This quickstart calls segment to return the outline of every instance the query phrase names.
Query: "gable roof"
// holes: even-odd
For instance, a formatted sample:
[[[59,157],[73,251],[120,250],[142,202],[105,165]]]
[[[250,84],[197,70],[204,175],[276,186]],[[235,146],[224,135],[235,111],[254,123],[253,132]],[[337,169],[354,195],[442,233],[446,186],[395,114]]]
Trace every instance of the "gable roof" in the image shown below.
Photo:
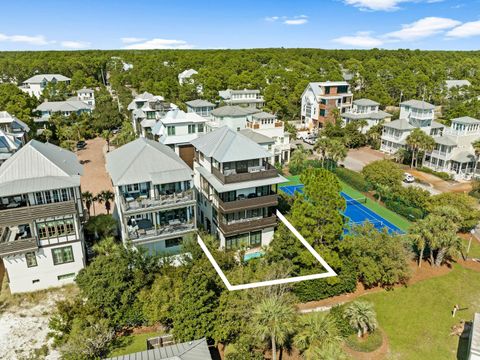
[[[180,343],[172,345],[140,352],[109,358],[107,360],[212,360],[205,337],[199,340],[195,340],[190,342]]]
[[[419,109],[429,110],[433,110],[435,107],[434,105],[429,103],[422,100],[417,100],[413,99],[411,100],[405,101],[400,103],[400,105],[404,105]]]
[[[228,117],[226,116],[235,117],[247,116],[249,115],[260,112],[261,111],[257,109],[245,108],[235,105],[226,105],[212,110],[211,114],[218,117]]]
[[[65,101],[56,101],[52,102],[46,101],[39,105],[35,110],[45,112],[43,111],[54,112],[73,112],[83,110],[92,110],[91,106],[84,102],[79,100],[67,100]]]
[[[274,144],[275,140],[267,136],[247,128],[239,131],[239,133],[247,137],[252,140],[258,144]]]
[[[273,114],[266,112],[262,111],[254,114],[253,113],[253,118],[258,120],[265,119],[273,119],[277,117]]]
[[[180,181],[190,180],[192,177],[192,171],[184,161],[171,149],[167,146],[155,141],[144,138],[139,138],[107,154],[107,162],[106,167],[114,185],[117,186],[151,181],[154,184],[159,184]]]
[[[18,128],[22,130],[27,132],[31,130],[30,129],[28,125],[14,116],[10,114],[6,111],[0,111],[0,123],[10,124],[14,128]]]
[[[310,87],[315,96],[319,96],[322,95],[321,88],[321,87],[330,86],[349,86],[348,82],[344,81],[328,81],[324,82],[311,82],[307,85],[307,89],[306,90]]]
[[[22,83],[40,83],[44,81],[50,82],[54,79],[57,81],[70,81],[71,79],[63,75],[59,74],[37,74],[26,80]]]
[[[354,104],[362,106],[376,106],[380,105],[379,103],[369,99],[363,98],[362,99],[358,99],[353,101]]]
[[[194,99],[196,100],[187,101],[186,104],[187,105],[191,107],[213,107],[216,105],[206,100],[200,99]]]
[[[471,85],[470,81],[463,79],[465,80],[446,80],[445,82],[447,89],[450,89],[454,87],[471,86]]]
[[[208,120],[194,112],[187,113],[179,109],[174,109],[167,112],[164,117],[160,119],[160,122],[164,124],[168,124],[191,123],[197,123],[202,122],[204,123]]]
[[[80,177],[83,173],[83,168],[74,153],[49,143],[42,143],[35,140],[32,140],[21,148],[4,163],[0,168],[0,195],[4,196],[50,189],[70,187],[80,185]]]
[[[413,127],[406,119],[398,119],[393,121],[385,123],[384,126],[385,127],[393,128],[399,130],[410,130],[414,129],[414,125]]]
[[[262,158],[268,158],[272,157],[272,154],[252,140],[238,132],[231,130],[228,126],[224,126],[195,139],[191,143],[192,145],[206,156],[211,157],[220,162],[225,162],[247,160]]]
[[[87,88],[83,87],[83,88],[76,91],[78,93],[94,93],[94,90],[92,89]]]

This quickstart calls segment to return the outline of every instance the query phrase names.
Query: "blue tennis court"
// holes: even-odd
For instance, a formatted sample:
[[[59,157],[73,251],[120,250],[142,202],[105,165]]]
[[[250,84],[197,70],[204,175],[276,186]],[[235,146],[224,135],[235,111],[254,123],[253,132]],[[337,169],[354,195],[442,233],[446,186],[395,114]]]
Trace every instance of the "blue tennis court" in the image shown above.
[[[362,204],[359,200],[353,198],[341,191],[342,198],[343,196],[346,201],[346,209],[343,214],[348,220],[348,225],[356,225],[365,223],[367,221],[373,224],[375,228],[380,229],[387,228],[389,233],[394,233],[403,234],[404,232],[396,226]],[[302,183],[297,185],[291,185],[280,187],[280,190],[292,197],[296,192],[303,193],[303,187]],[[344,230],[348,234],[348,228]]]

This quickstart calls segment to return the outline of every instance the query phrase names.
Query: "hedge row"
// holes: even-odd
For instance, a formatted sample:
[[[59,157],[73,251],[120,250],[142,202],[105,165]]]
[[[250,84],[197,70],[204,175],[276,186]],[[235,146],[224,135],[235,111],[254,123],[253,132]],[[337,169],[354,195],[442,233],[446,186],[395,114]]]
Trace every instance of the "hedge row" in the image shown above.
[[[366,181],[362,174],[345,168],[337,168],[333,171],[338,177],[340,179],[346,183],[350,185],[356,189],[362,192],[368,192],[371,188],[370,184]]]
[[[445,172],[438,172],[426,167],[421,167],[419,170],[423,172],[431,174],[436,176],[446,181],[451,180],[452,180],[452,176],[449,174]]]
[[[402,203],[390,200],[386,200],[384,203],[387,208],[398,214],[403,216],[408,219],[413,220],[421,219],[424,217],[424,213],[419,209],[414,207],[410,207],[403,204]]]

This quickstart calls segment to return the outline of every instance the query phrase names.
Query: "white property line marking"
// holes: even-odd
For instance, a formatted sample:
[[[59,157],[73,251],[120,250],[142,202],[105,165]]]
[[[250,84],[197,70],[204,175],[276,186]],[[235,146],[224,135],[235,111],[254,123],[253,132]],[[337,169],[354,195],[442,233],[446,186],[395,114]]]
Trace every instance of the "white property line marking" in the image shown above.
[[[233,291],[275,285],[298,282],[303,281],[338,276],[335,272],[321,256],[314,249],[282,214],[277,209],[276,215],[299,240],[320,263],[327,271],[323,273],[307,275],[289,278],[257,282],[247,284],[231,285],[229,281],[210,252],[200,236],[197,236],[197,241],[218,274],[224,283],[228,290]]]

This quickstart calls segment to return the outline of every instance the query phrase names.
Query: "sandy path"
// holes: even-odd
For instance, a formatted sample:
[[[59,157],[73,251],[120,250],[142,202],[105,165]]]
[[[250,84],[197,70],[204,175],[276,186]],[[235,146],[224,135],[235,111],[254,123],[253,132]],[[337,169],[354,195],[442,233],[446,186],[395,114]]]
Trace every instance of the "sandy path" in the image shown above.
[[[79,161],[83,162],[84,172],[83,176],[81,178],[81,187],[83,192],[88,191],[95,195],[104,190],[108,190],[112,191],[112,186],[110,178],[105,167],[105,158],[104,154],[106,150],[106,141],[98,136],[96,139],[86,140],[87,144],[86,148],[77,152],[77,156]],[[103,213],[107,212],[102,204],[95,203],[95,214]],[[92,210],[92,216],[93,214],[93,208]]]

